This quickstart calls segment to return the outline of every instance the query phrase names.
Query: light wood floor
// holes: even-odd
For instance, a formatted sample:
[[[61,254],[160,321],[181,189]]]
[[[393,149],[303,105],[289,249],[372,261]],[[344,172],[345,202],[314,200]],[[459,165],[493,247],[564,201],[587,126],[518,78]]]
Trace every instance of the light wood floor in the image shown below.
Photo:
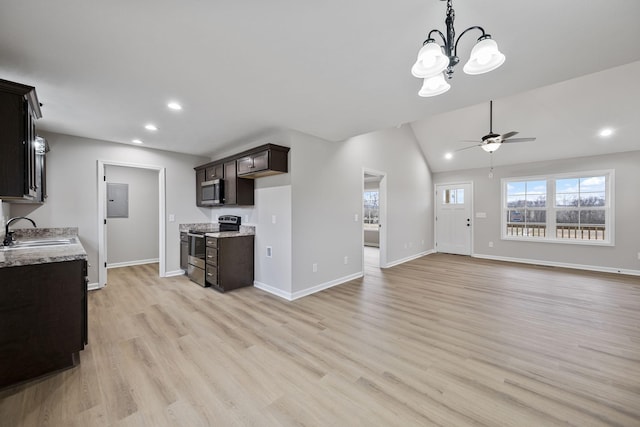
[[[89,294],[90,341],[77,367],[38,381],[0,392],[0,426],[354,426],[601,426],[640,426],[640,280],[636,277],[510,264],[437,253],[384,271],[367,264],[365,277],[290,303],[251,287],[224,294],[198,287],[183,277],[157,279],[157,265],[109,269],[109,286]]]

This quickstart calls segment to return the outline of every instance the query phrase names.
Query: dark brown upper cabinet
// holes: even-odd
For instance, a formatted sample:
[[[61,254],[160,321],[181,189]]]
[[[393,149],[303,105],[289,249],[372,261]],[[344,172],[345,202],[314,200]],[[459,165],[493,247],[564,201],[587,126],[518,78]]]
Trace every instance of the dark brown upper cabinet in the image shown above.
[[[231,160],[224,163],[224,178],[223,205],[228,205],[249,206],[254,205],[254,184],[253,180],[237,177],[236,160]]]
[[[205,171],[205,181],[208,181],[216,179],[221,179],[224,177],[223,173],[223,165],[222,163],[218,163],[206,168]]]
[[[34,87],[0,79],[0,199],[7,202],[23,202],[38,203],[44,200],[42,190],[44,179],[44,161],[37,156],[35,121],[42,117],[39,101]]]
[[[243,152],[196,167],[196,204],[200,207],[229,206],[250,206],[254,204],[254,178],[288,172],[288,156],[289,148],[272,144],[266,144]],[[202,182],[210,181],[214,179],[220,179],[224,180],[223,193],[223,203],[214,205],[208,204],[203,204],[201,193],[201,186]]]
[[[237,175],[244,178],[255,178],[288,172],[288,154],[289,148],[271,144],[264,146],[258,147],[237,160]]]

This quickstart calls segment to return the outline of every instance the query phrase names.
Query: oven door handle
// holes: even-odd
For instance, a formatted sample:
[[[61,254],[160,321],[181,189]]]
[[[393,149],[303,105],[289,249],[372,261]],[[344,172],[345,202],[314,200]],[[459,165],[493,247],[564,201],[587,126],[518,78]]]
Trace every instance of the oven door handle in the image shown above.
[[[205,236],[206,235],[200,234],[187,233],[187,236],[199,238],[204,238]]]

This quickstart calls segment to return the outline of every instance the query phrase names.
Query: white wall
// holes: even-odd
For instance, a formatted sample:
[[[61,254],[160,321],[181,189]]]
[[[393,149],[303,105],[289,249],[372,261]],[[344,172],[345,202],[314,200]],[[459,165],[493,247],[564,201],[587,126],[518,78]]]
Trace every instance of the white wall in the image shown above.
[[[195,175],[192,167],[208,162],[206,158],[144,148],[140,147],[53,133],[44,133],[52,149],[47,155],[47,187],[49,198],[42,206],[12,204],[11,209],[12,216],[29,216],[41,227],[78,227],[80,238],[89,258],[89,279],[91,283],[97,283],[98,241],[97,185],[97,160],[123,162],[157,166],[166,168],[166,213],[175,215],[175,222],[166,222],[166,270],[170,272],[179,270],[179,223],[193,223],[209,221],[211,214],[209,209],[197,208],[195,204]]]
[[[640,228],[638,222],[640,207],[640,198],[638,188],[640,181],[640,150],[623,153],[498,167],[494,169],[494,178],[488,179],[488,168],[434,174],[434,180],[436,184],[466,181],[474,181],[474,208],[476,212],[487,212],[487,218],[476,218],[473,229],[474,237],[473,255],[528,261],[537,261],[554,265],[561,264],[586,267],[608,271],[623,271],[640,273],[640,261],[637,256],[640,251]],[[563,172],[615,169],[615,246],[592,246],[571,244],[515,241],[501,240],[500,208],[501,204],[501,178],[562,173]],[[490,241],[494,242],[493,249],[488,246]]]
[[[105,173],[108,183],[128,184],[128,194],[129,210],[127,218],[107,218],[107,266],[128,265],[157,261],[159,257],[159,214],[158,171],[139,168],[105,165]]]
[[[292,185],[292,238],[293,294],[298,295],[362,274],[362,190],[363,168],[387,173],[387,264],[396,264],[433,249],[433,203],[431,175],[427,164],[419,149],[414,134],[407,125],[355,137],[343,142],[335,143],[292,131],[291,179]],[[314,263],[318,266],[316,274],[311,270]],[[348,257],[349,263],[344,265],[344,256]]]
[[[210,209],[213,222],[221,214],[241,215],[244,223],[256,226],[255,278],[257,286],[286,298],[296,298],[362,275],[362,190],[363,168],[387,173],[388,189],[388,264],[396,264],[433,250],[433,203],[431,174],[410,127],[403,126],[356,137],[343,142],[332,142],[298,132],[281,132],[244,143],[212,156],[220,158],[267,142],[291,147],[289,154],[289,173],[256,179],[255,207],[219,208]],[[266,246],[273,246],[273,258],[269,259],[265,256]],[[312,271],[312,264],[317,264],[317,273]],[[349,262],[344,264],[345,255]]]

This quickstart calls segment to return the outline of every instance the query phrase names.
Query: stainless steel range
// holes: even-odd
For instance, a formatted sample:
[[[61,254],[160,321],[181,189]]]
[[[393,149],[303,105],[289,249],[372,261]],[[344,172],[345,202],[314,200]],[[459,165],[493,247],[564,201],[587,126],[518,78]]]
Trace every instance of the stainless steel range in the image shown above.
[[[232,215],[223,215],[218,217],[219,229],[220,232],[227,231],[239,231],[241,223],[241,217]]]
[[[188,259],[187,274],[190,280],[204,287],[210,286],[205,279],[206,259],[206,244],[205,231],[194,230],[190,230],[187,234],[188,238]],[[219,229],[220,232],[239,231],[241,223],[241,217],[232,215],[222,215],[218,217]]]
[[[190,280],[204,287],[206,286],[205,277],[205,255],[206,251],[205,236],[205,231],[189,230],[188,234],[188,259],[187,274]]]

